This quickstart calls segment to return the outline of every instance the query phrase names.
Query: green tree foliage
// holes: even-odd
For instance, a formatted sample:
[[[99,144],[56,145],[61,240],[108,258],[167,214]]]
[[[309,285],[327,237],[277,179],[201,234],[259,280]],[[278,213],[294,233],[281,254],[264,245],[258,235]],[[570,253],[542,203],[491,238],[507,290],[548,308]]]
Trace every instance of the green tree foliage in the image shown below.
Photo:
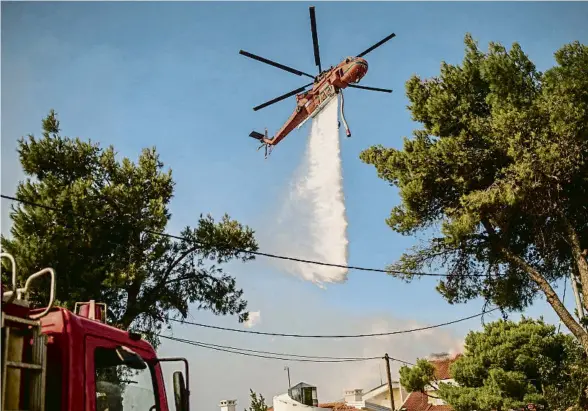
[[[250,396],[251,400],[249,410],[245,409],[245,411],[267,411],[268,407],[262,394],[257,395],[251,388],[250,391]]]
[[[411,391],[422,391],[428,383],[439,388],[435,395],[444,400],[457,411],[519,409],[530,403],[546,405],[550,410],[565,410],[572,406],[583,407],[588,406],[586,391],[588,387],[588,364],[587,355],[574,337],[568,334],[557,333],[554,326],[548,325],[541,320],[523,319],[518,323],[502,320],[487,324],[481,332],[470,332],[466,337],[464,355],[459,357],[450,367],[450,375],[458,385],[435,381],[431,368],[431,364],[425,360],[419,360],[415,366],[411,368],[404,366],[400,369],[401,384]]]
[[[435,369],[431,363],[425,359],[418,359],[414,367],[402,366],[399,370],[403,387],[410,392],[417,391],[423,392],[426,386],[430,384],[435,379],[434,375]]]
[[[399,188],[402,203],[393,208],[386,224],[404,236],[431,229],[432,234],[426,243],[414,247],[388,268],[404,273],[397,275],[409,281],[429,266],[443,266],[450,275],[437,286],[438,291],[452,304],[480,297],[506,310],[523,310],[541,292],[564,323],[588,351],[588,334],[581,324],[582,319],[574,318],[562,303],[551,285],[554,281],[578,273],[584,305],[588,305],[588,263],[585,257],[588,250],[588,47],[577,42],[565,45],[554,54],[557,65],[543,73],[538,71],[516,42],[508,52],[501,44],[490,43],[488,53],[481,52],[469,33],[465,38],[465,56],[461,65],[442,63],[439,77],[424,80],[415,75],[405,84],[413,120],[421,123],[422,129],[415,130],[413,139],[405,138],[403,150],[373,146],[361,153],[360,160],[375,167],[379,177]]]
[[[250,253],[258,249],[253,230],[225,215],[218,223],[209,215],[200,217],[195,228],[187,227],[175,238],[157,235],[165,230],[171,216],[168,210],[174,187],[171,170],[165,171],[154,148],[143,150],[136,164],[126,157],[119,161],[112,146],[102,150],[95,142],[59,136],[59,122],[53,110],[43,121],[43,137],[38,139],[31,135],[20,139],[18,151],[23,169],[29,177],[18,185],[16,197],[26,203],[13,205],[11,216],[13,221],[10,239],[2,237],[2,249],[15,257],[20,281],[40,268],[51,267],[56,271],[56,298],[59,305],[73,309],[75,302],[93,299],[108,303],[108,322],[121,327],[151,331],[148,337],[156,346],[159,340],[153,336],[172,318],[186,318],[189,304],[194,302],[199,309],[209,310],[219,315],[236,314],[241,322],[247,319],[246,302],[232,277],[224,273],[221,264],[238,259],[245,262],[255,257]],[[32,300],[41,305],[47,303],[49,286],[33,289]],[[42,204],[55,210],[37,207],[29,203]],[[8,268],[4,259],[3,276]]]

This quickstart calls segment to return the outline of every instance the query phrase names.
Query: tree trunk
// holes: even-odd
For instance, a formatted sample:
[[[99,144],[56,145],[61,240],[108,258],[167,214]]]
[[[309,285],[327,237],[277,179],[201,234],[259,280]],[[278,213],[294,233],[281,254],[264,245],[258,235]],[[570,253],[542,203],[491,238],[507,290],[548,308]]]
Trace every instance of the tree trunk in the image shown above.
[[[127,302],[125,312],[118,322],[127,329],[137,316],[137,297],[139,293],[141,285],[137,279],[127,290]]]
[[[509,262],[518,266],[527,272],[531,279],[538,285],[545,295],[549,303],[565,325],[578,340],[583,347],[586,353],[588,354],[588,334],[578,322],[573,317],[561,301],[547,280],[538,272],[534,268],[530,266],[522,259],[507,249],[502,248],[503,253]]]
[[[545,295],[547,300],[564,324],[578,340],[588,355],[588,334],[584,328],[573,317],[559,298],[547,280],[536,270],[520,257],[503,245],[497,237],[494,227],[488,219],[483,218],[482,222],[489,236],[490,241],[501,252],[508,262],[524,270],[529,276],[539,287]],[[571,236],[576,234],[567,221],[563,216],[564,220],[567,225],[568,232]],[[579,255],[581,251],[578,245]],[[587,289],[582,292],[588,292],[588,286]],[[588,284],[588,280],[583,284]],[[577,241],[577,234],[575,238]]]
[[[582,286],[583,305],[588,311],[588,262],[584,254],[587,250],[582,250],[580,240],[577,233],[566,219],[564,222],[569,242],[574,260],[577,266]]]

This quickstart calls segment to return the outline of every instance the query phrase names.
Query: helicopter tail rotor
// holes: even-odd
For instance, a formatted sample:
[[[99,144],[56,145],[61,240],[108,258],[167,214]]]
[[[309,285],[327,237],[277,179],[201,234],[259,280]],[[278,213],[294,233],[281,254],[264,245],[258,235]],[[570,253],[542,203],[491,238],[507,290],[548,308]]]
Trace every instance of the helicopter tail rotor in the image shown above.
[[[258,147],[257,151],[261,150],[260,149],[264,148],[265,153],[265,157],[267,160],[268,155],[271,154],[273,147],[274,146],[269,143],[268,142],[268,138],[267,129],[265,129],[265,134],[260,133],[255,131],[253,131],[248,135],[251,137],[261,142],[262,144]]]

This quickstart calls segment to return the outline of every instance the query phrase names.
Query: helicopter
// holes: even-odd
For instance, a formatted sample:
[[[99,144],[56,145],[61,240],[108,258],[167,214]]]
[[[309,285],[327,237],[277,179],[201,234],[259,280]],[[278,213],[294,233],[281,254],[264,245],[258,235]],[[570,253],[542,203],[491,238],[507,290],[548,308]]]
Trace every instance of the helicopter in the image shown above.
[[[305,85],[259,105],[252,109],[256,111],[295,95],[296,99],[296,108],[292,114],[279,130],[272,138],[268,138],[267,129],[264,134],[254,131],[248,135],[262,143],[258,150],[265,147],[265,154],[266,158],[273,148],[291,132],[296,128],[300,128],[305,122],[314,117],[334,98],[340,94],[342,99],[341,114],[346,130],[347,137],[352,136],[345,119],[343,109],[344,103],[342,90],[348,87],[366,90],[390,93],[393,90],[358,85],[360,81],[368,72],[368,63],[363,57],[393,38],[395,34],[391,34],[355,56],[347,57],[335,66],[322,71],[316,24],[315,7],[310,5],[309,9],[315,64],[318,68],[318,74],[315,76],[296,69],[248,52],[240,49],[239,54],[275,67],[299,76],[305,76],[314,80]],[[310,90],[304,91],[311,86]]]

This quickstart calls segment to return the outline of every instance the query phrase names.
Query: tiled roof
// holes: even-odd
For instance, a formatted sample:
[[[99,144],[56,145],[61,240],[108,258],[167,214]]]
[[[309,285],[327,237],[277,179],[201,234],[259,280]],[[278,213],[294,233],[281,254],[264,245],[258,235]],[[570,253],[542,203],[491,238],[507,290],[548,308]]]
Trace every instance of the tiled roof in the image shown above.
[[[429,398],[425,393],[419,392],[411,392],[404,402],[402,406],[407,411],[452,411],[452,407],[448,405],[434,405],[429,403]],[[450,365],[463,355],[458,353],[457,355],[440,359],[429,359],[429,362],[434,366],[435,370],[434,375],[435,379],[439,380],[452,379],[449,371]]]
[[[433,364],[435,368],[435,373],[434,375],[437,380],[449,379],[451,378],[449,370],[450,365],[463,354],[458,354],[454,356],[438,360],[429,360],[429,362]]]
[[[452,408],[448,405],[435,405],[429,404],[427,395],[423,393],[419,392],[412,392],[407,398],[402,406],[404,408],[408,411],[452,411]]]

